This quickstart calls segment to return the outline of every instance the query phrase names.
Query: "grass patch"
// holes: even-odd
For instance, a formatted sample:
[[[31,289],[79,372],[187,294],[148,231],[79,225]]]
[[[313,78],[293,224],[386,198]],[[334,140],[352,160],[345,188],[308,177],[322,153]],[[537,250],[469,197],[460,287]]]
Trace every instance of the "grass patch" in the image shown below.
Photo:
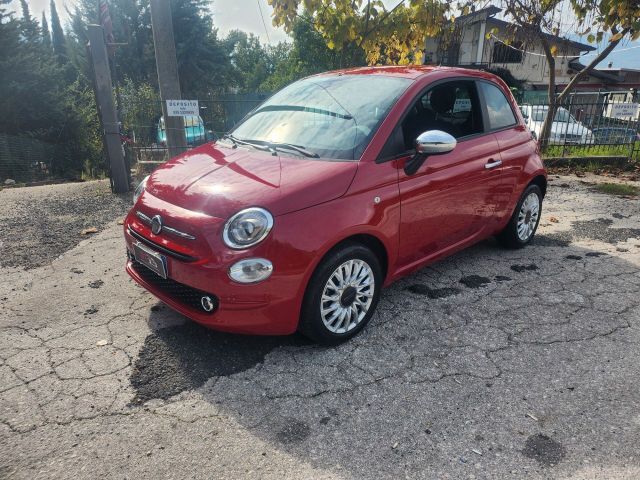
[[[544,157],[583,158],[597,156],[607,156],[616,157],[620,156],[627,157],[631,160],[640,160],[640,142],[636,142],[634,147],[630,144],[614,145],[564,145],[548,145],[544,151]]]
[[[633,185],[626,184],[620,183],[602,183],[595,186],[596,190],[602,193],[614,195],[626,195],[635,196],[640,194],[640,188]]]

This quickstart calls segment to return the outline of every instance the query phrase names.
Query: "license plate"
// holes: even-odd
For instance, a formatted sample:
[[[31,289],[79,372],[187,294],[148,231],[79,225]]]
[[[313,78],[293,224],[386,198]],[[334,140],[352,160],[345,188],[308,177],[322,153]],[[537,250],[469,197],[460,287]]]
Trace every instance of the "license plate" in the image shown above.
[[[164,279],[167,279],[167,266],[166,257],[150,249],[143,244],[138,242],[133,245],[134,249],[134,255],[136,260],[151,270]]]

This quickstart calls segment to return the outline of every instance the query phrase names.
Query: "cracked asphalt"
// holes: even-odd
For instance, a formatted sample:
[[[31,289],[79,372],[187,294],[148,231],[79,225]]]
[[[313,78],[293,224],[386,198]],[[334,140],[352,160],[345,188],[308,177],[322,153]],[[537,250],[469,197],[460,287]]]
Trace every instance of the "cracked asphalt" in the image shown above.
[[[596,194],[584,178],[552,177],[536,242],[524,250],[505,251],[489,240],[398,282],[383,292],[378,311],[365,331],[350,342],[335,348],[317,347],[299,336],[275,338],[233,336],[205,330],[171,311],[129,280],[124,271],[124,247],[117,218],[55,259],[36,267],[8,259],[0,270],[0,478],[316,478],[637,479],[640,474],[640,200]],[[0,210],[13,208],[0,192]]]

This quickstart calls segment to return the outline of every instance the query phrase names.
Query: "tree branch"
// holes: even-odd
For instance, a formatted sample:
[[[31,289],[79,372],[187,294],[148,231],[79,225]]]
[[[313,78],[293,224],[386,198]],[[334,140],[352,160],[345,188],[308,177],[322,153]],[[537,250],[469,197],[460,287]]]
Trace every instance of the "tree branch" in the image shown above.
[[[577,83],[588,73],[594,69],[600,62],[608,56],[630,30],[628,27],[619,32],[623,35],[616,40],[612,42],[603,50],[583,69],[574,76],[566,86],[558,97],[558,102],[562,102],[571,91],[575,85]]]

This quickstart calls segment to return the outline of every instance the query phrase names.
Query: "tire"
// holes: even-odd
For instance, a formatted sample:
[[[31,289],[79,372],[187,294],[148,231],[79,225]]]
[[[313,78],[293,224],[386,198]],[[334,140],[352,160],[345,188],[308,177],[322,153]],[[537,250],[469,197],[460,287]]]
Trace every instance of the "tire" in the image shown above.
[[[497,235],[498,242],[506,248],[515,249],[521,248],[530,243],[534,236],[538,226],[541,216],[543,195],[541,189],[536,184],[531,184],[525,190],[520,198],[511,218],[504,230]],[[535,200],[537,197],[537,204]]]
[[[360,244],[349,243],[330,253],[323,259],[312,276],[307,287],[301,311],[301,316],[298,329],[304,335],[318,343],[326,345],[336,345],[352,338],[368,323],[376,308],[379,299],[383,276],[379,259],[371,250]],[[339,270],[344,280],[345,275],[350,277],[341,285]]]

